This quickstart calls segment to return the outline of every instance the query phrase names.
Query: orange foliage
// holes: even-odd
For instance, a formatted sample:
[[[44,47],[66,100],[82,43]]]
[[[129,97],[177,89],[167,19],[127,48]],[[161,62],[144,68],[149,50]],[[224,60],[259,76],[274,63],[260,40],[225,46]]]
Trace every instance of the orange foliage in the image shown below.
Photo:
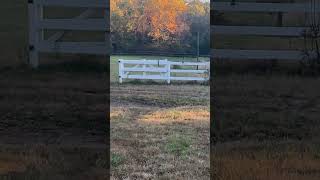
[[[183,0],[150,0],[146,2],[144,9],[144,14],[143,23],[148,24],[150,32],[147,34],[155,39],[162,40],[168,40],[171,35],[178,34],[186,30],[187,30],[187,26],[183,20],[178,18],[187,10],[187,6]]]
[[[118,8],[118,4],[122,1],[120,0],[111,0],[110,2],[110,6],[111,12],[115,14],[120,15],[121,13],[120,9]]]
[[[187,30],[188,30],[189,26],[185,22],[183,18],[183,13],[187,11],[188,7],[184,0],[111,0],[111,10],[112,14],[122,17],[122,19],[126,19],[126,25],[122,26],[126,29],[121,31],[126,32],[139,32],[147,35],[151,37],[155,40],[163,40],[165,41],[178,36],[178,35]],[[118,32],[121,29],[117,29]]]

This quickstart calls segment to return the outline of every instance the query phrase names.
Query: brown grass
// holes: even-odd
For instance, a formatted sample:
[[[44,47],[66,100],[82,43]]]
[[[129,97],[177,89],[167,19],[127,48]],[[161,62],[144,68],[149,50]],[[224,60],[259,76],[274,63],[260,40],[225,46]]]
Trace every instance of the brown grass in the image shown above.
[[[34,145],[25,146],[23,147],[18,145],[14,146],[1,145],[0,154],[0,179],[30,179],[34,180],[41,179],[51,180],[58,179],[64,180],[68,179],[75,180],[89,179],[100,180],[108,179],[107,175],[108,175],[106,168],[107,166],[105,149],[93,148],[70,147],[68,148],[62,146]]]
[[[319,79],[305,77],[277,75],[259,76],[258,75],[243,75],[216,76],[213,87],[215,103],[213,105],[213,112],[212,116],[219,119],[222,123],[222,128],[218,135],[219,143],[212,147],[211,158],[212,170],[214,179],[221,180],[300,180],[309,179],[311,180],[320,179],[319,140],[319,132],[320,124],[318,118],[320,116],[319,111]]]
[[[312,180],[319,179],[320,175],[320,163],[319,158],[316,158],[313,153],[307,150],[309,148],[304,148],[304,152],[294,151],[295,150],[277,151],[275,146],[271,149],[267,150],[263,149],[259,151],[259,150],[248,149],[245,151],[241,151],[240,149],[234,150],[230,150],[226,153],[216,152],[212,154],[213,166],[213,175],[215,179],[223,180],[226,179],[235,180],[242,179],[273,180],[293,180],[308,179]],[[279,143],[278,146],[282,146]],[[229,148],[225,148],[225,150]]]
[[[107,162],[106,155],[107,151],[105,130],[107,125],[105,120],[106,114],[105,93],[106,87],[100,84],[104,79],[102,75],[98,73],[69,73],[61,71],[42,70],[36,71],[21,68],[16,71],[1,71],[0,85],[0,180],[16,179],[49,180],[59,179],[64,180],[96,179],[98,180],[107,179]],[[83,84],[88,84],[84,88]]]
[[[112,179],[126,179],[124,178],[136,179],[209,179],[209,118],[208,97],[209,87],[196,85],[141,85],[126,84],[119,86],[112,86],[111,99],[112,103],[111,116],[111,149],[113,156],[111,175],[112,173]],[[197,101],[193,101],[194,97],[202,93],[202,96]],[[192,90],[199,93],[192,96]],[[200,102],[205,102],[200,106]]]
[[[210,118],[210,113],[208,107],[207,109],[203,107],[178,107],[180,108],[167,109],[163,110],[159,110],[143,116],[140,119],[141,122],[150,123],[156,123],[160,124],[167,123],[192,123],[196,125],[196,124],[203,123],[201,122],[207,123]]]

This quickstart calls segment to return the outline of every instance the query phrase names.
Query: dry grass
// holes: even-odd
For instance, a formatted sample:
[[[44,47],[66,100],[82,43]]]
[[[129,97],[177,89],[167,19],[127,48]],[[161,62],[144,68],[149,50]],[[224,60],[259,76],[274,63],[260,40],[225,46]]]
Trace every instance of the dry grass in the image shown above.
[[[105,82],[104,75],[97,73],[87,73],[79,72],[69,73],[61,71],[44,70],[42,71],[33,71],[26,69],[19,69],[16,71],[1,71],[0,85],[0,180],[18,180],[22,179],[43,180],[53,180],[58,179],[65,180],[98,179],[96,180],[108,179],[107,174],[107,162],[106,155],[107,151],[105,130],[108,127],[105,120],[106,114],[105,94],[106,88],[101,82]],[[85,88],[83,84],[87,85]]]
[[[212,146],[211,159],[212,170],[214,179],[221,180],[301,180],[307,179],[313,180],[320,179],[319,141],[320,137],[319,131],[320,127],[319,114],[319,78],[312,78],[293,76],[270,75],[266,76],[248,75],[231,75],[229,76],[216,76],[215,82],[213,90],[215,92],[213,108],[213,117],[218,118],[222,123],[222,129],[219,134],[219,142],[216,146]]]
[[[84,148],[78,147],[68,148],[61,146],[40,145],[18,146],[13,146],[1,145],[0,154],[0,179],[3,180],[27,179],[38,180],[52,180],[56,179],[67,180],[83,180],[88,179],[101,180],[108,179],[106,170],[107,166],[105,148]]]
[[[210,113],[208,107],[207,109],[203,107],[180,107],[178,108],[160,110],[147,114],[140,118],[140,122],[151,123],[163,124],[176,123],[184,123],[189,124],[187,123],[198,125],[196,124],[207,123],[210,118]]]
[[[111,131],[112,171],[111,169],[112,179],[123,179],[127,178],[134,179],[209,179],[209,110],[208,106],[209,86],[189,85],[143,85],[125,84],[120,86],[114,85],[111,88],[111,99],[112,103],[111,116]],[[199,97],[196,101],[192,100]],[[199,102],[203,102],[201,106]]]
[[[314,152],[318,148],[305,144],[298,144],[297,142],[285,143],[268,143],[262,144],[257,142],[251,145],[243,143],[239,146],[246,147],[242,149],[238,146],[234,146],[232,150],[230,147],[219,145],[215,152],[212,154],[213,174],[214,178],[220,180],[228,179],[233,180],[243,179],[264,180],[293,180],[308,179],[312,180],[319,179],[320,175],[320,167],[319,152]],[[221,152],[223,148],[223,152]]]

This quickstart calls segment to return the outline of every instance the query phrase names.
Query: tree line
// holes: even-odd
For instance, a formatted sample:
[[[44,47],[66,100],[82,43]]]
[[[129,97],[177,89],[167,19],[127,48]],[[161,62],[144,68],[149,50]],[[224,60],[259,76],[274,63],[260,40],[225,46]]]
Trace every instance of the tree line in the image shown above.
[[[166,52],[176,54],[196,54],[197,52],[198,36],[199,38],[199,46],[200,54],[205,55],[209,54],[210,50],[210,3],[199,0],[111,0],[111,39],[114,53],[130,53],[146,51],[153,52]]]

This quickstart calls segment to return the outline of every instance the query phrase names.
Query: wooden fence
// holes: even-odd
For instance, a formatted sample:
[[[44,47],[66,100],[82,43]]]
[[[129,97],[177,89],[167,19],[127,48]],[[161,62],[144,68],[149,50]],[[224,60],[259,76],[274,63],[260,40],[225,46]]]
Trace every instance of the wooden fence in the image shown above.
[[[209,74],[210,70],[209,71],[210,66],[209,62],[177,62],[165,60],[144,60],[146,59],[138,60],[123,60],[121,59],[118,61],[119,65],[119,82],[122,83],[124,79],[131,79],[154,80],[165,80],[169,84],[171,80],[186,81],[208,81],[210,76]]]
[[[28,0],[29,28],[29,57],[31,66],[36,68],[39,64],[39,53],[43,52],[46,53],[62,53],[91,54],[106,55],[110,54],[110,36],[109,19],[110,13],[109,4],[109,0]],[[66,42],[60,41],[66,32],[67,31],[99,31],[105,34],[104,40],[100,42]],[[44,9],[49,7],[74,8],[85,8],[86,10],[78,16],[71,18],[61,18],[57,19],[53,18],[46,18],[44,15]],[[89,18],[97,9],[102,9],[104,13],[103,17],[99,18]],[[44,32],[48,30],[58,31],[56,33],[45,39]]]
[[[251,36],[268,37],[291,38],[303,38],[306,32],[310,31],[309,26],[297,27],[283,27],[283,13],[301,13],[305,15],[312,13],[320,13],[319,3],[315,6],[310,3],[269,3],[247,2],[239,2],[240,0],[226,2],[222,2],[211,0],[211,40],[212,44],[211,57],[219,59],[242,59],[269,60],[267,59],[276,60],[301,60],[303,57],[303,52],[299,50],[294,50],[290,49],[286,50],[279,50],[275,49],[271,50],[263,49],[245,49],[241,47],[234,49],[222,49],[214,48],[215,43],[215,38],[221,35],[228,36]],[[226,14],[235,12],[240,13],[249,13],[253,16],[257,15],[256,13],[269,13],[277,14],[278,26],[247,26],[239,25],[239,26],[215,24],[214,18],[215,18],[213,14],[218,12]],[[257,46],[261,43],[257,38]],[[242,23],[246,23],[244,18]]]

